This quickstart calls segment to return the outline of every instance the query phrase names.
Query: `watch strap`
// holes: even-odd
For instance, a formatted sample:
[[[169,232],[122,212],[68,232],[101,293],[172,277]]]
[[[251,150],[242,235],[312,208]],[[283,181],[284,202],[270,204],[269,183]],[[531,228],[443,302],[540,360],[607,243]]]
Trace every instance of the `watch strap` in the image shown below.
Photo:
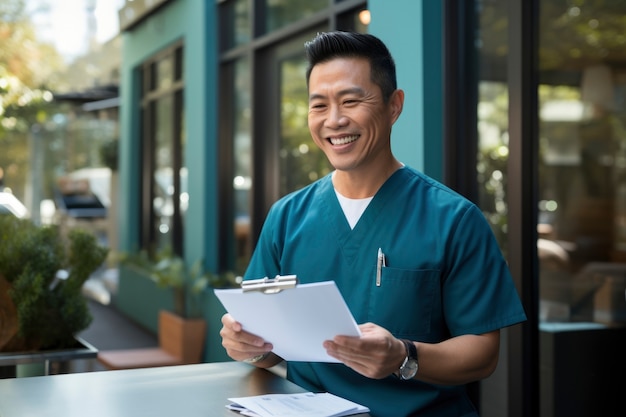
[[[413,359],[414,359],[416,362],[418,358],[417,349],[415,345],[412,341],[405,339],[401,339],[405,346],[407,354],[407,357]]]
[[[399,379],[404,379],[402,373],[404,369],[408,362],[413,362],[417,365],[417,349],[415,345],[412,341],[405,339],[398,339],[403,343],[405,347],[406,356],[402,364],[398,370],[391,375]]]

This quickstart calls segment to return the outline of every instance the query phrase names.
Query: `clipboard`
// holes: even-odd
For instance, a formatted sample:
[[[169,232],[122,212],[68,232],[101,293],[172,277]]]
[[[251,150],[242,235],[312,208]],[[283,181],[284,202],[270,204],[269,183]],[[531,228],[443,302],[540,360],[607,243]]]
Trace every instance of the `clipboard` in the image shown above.
[[[338,360],[328,355],[322,345],[325,340],[331,340],[335,335],[361,336],[360,330],[345,302],[334,281],[327,281],[315,283],[299,284],[295,275],[244,281],[241,289],[215,289],[214,293],[228,312],[241,323],[244,330],[262,337],[274,346],[273,352],[287,361],[327,362],[338,363]]]

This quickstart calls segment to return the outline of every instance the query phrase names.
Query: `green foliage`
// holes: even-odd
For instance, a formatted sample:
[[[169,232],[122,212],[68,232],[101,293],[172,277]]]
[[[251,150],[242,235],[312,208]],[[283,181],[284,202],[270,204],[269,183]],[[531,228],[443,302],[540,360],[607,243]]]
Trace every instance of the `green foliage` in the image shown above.
[[[29,265],[36,265],[37,271],[49,279],[48,284],[52,279],[58,270],[62,268],[62,262],[64,251],[62,243],[58,236],[58,230],[52,227],[38,228],[28,220],[15,218],[9,215],[0,215],[0,271],[10,283],[15,282],[27,269]]]
[[[19,324],[19,335],[27,342],[27,346],[41,349],[64,348],[72,346],[75,342],[73,335],[88,327],[92,319],[85,299],[81,292],[83,284],[89,277],[104,261],[108,253],[108,249],[98,245],[95,236],[83,230],[70,230],[66,240],[62,237],[57,226],[38,227],[28,220],[15,218],[9,215],[0,215],[0,272],[12,286],[9,294],[17,308]],[[63,279],[56,278],[65,274],[67,278]]]
[[[281,63],[282,82],[281,89],[281,147],[279,151],[281,172],[290,173],[281,177],[280,194],[284,195],[305,186],[329,173],[333,168],[323,152],[312,140],[307,124],[308,102],[308,94],[306,86],[302,81],[307,64],[301,57],[291,59],[285,60]]]
[[[174,294],[174,312],[183,317],[199,315],[198,296],[207,288],[235,288],[240,286],[241,278],[231,271],[226,271],[219,274],[204,270],[203,261],[199,259],[188,267],[184,259],[176,254],[169,248],[164,248],[152,255],[144,250],[129,254],[125,254],[120,257],[120,263],[124,265],[142,270],[161,288],[171,289]]]
[[[30,20],[24,0],[1,0],[0,5],[0,78],[0,151],[0,167],[4,172],[4,185],[11,188],[18,198],[23,199],[32,157],[34,150],[30,147],[31,131],[38,123],[41,127],[48,122],[58,106],[53,100],[52,91],[57,89],[60,82],[66,82],[57,75],[64,66],[62,59],[52,45],[40,42],[37,38],[34,24]]]
[[[114,139],[104,143],[100,149],[100,156],[105,166],[109,168],[113,171],[117,171],[118,167],[118,153],[119,139]]]

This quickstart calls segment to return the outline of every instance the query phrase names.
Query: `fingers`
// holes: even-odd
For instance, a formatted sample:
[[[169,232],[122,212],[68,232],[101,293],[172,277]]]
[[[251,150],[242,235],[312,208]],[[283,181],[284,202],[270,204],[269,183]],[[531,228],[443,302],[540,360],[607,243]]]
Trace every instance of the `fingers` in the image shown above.
[[[336,336],[333,340],[325,341],[324,346],[329,355],[339,360],[351,368],[365,376],[376,379],[385,378],[398,369],[398,360],[405,346],[389,332],[383,328],[372,323],[360,325],[361,337]]]
[[[340,361],[357,372],[369,378],[380,379],[389,376],[393,370],[388,370],[387,361],[374,351],[370,351],[369,348],[360,350],[354,348],[347,345],[335,343],[331,341],[327,341],[324,345],[327,349],[328,354]]]
[[[221,321],[223,325],[223,326],[231,328],[233,331],[237,332],[242,330],[241,324],[234,319],[229,313],[225,313],[222,317]]]
[[[241,324],[234,319],[231,315],[227,313],[221,319],[223,326],[219,333],[222,338],[222,345],[225,349],[227,353],[232,359],[240,361],[263,354],[272,350],[273,346],[262,338],[243,330]]]

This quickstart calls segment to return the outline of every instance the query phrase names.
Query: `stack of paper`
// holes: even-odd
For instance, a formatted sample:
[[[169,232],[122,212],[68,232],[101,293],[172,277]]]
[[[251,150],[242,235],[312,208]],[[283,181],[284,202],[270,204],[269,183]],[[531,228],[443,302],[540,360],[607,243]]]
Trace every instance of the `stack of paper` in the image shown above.
[[[369,408],[329,393],[308,393],[288,394],[271,394],[256,396],[233,398],[227,399],[233,403],[226,406],[228,408],[239,412],[243,415],[251,417],[340,417],[369,412]]]
[[[360,336],[360,330],[345,302],[334,281],[299,284],[295,288],[287,289],[275,294],[267,294],[256,291],[244,293],[242,289],[214,289],[215,294],[229,313],[242,324],[244,329],[263,338],[268,342],[273,344],[273,353],[288,361],[325,362],[340,362],[328,354],[322,345],[325,340],[331,340],[337,335]]]

